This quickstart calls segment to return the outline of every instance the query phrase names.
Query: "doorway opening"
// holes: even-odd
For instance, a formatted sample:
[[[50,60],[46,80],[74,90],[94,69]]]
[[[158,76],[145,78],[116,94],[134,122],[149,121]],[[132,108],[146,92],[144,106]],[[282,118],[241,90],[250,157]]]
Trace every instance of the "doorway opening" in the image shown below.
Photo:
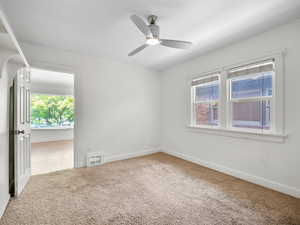
[[[47,173],[65,169],[74,168],[74,149],[73,145],[74,111],[74,74],[47,70],[36,68],[32,68],[31,71],[31,174],[34,175]]]

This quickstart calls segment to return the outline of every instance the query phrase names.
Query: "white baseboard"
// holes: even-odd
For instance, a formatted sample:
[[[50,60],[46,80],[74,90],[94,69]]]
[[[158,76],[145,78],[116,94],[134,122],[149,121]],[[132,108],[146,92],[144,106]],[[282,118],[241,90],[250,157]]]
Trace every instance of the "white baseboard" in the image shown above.
[[[10,195],[8,194],[3,201],[3,202],[0,203],[0,219],[2,217],[5,211],[10,198]]]
[[[136,157],[147,155],[159,152],[158,149],[148,149],[150,150],[145,150],[132,153],[124,154],[114,155],[108,156],[104,156],[104,163],[116,161],[121,160],[123,160]]]
[[[211,162],[205,161],[202,160],[192,156],[187,155],[177,152],[166,150],[161,151],[163,152],[185,160],[192,162],[197,164],[217,171],[245,180],[249,182],[254,183],[267,188],[298,198],[300,198],[300,189],[299,189],[292,187],[260,177],[240,171],[226,167]]]

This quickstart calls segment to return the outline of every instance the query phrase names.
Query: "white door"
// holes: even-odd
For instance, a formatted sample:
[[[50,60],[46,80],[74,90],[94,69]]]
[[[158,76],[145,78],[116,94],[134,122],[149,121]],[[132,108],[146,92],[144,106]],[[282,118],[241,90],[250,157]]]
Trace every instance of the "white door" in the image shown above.
[[[15,146],[15,196],[17,197],[21,193],[28,181],[31,175],[31,117],[31,105],[30,74],[30,70],[26,68],[21,68],[23,69],[18,70],[17,74],[14,80],[14,90],[15,88],[14,96],[14,106],[15,116],[14,114],[15,128],[14,138]]]

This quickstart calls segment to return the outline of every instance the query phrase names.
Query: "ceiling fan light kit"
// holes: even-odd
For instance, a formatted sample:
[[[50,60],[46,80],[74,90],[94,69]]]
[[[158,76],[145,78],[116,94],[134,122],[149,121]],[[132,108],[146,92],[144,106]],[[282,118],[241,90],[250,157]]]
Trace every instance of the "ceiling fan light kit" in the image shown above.
[[[146,24],[143,19],[142,19],[136,15],[132,15],[130,18],[140,31],[145,35],[146,39],[146,43],[143,45],[137,48],[128,54],[128,56],[132,56],[143,50],[145,48],[149,46],[162,45],[168,47],[180,49],[188,49],[192,44],[191,42],[174,40],[162,39],[159,38],[160,30],[159,26],[155,24],[158,18],[157,16],[153,15],[148,16],[147,20],[149,24],[149,25]]]
[[[158,44],[160,44],[160,40],[157,38],[146,38],[146,44],[154,46]]]

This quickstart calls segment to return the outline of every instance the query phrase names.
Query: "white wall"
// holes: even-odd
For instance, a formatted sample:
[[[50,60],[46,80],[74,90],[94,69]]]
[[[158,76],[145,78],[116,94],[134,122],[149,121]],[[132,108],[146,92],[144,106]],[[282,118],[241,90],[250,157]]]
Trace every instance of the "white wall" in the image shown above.
[[[160,77],[155,73],[139,67],[103,59],[77,55],[69,52],[65,52],[50,48],[40,47],[24,44],[23,50],[31,65],[31,66],[43,69],[57,70],[63,72],[73,72],[75,76],[75,132],[74,143],[77,161],[78,166],[85,166],[86,151],[103,151],[107,161],[115,159],[129,157],[138,153],[147,152],[158,149],[159,144],[160,118]]]
[[[166,151],[176,152],[183,157],[188,157],[203,164],[220,170],[288,193],[300,197],[300,121],[299,117],[300,113],[300,90],[299,86],[300,82],[300,19],[289,24],[259,35],[239,43],[202,56],[196,59],[174,67],[162,74],[162,149]],[[289,136],[284,144],[275,143],[220,136],[205,133],[193,132],[186,128],[187,108],[189,99],[186,94],[187,90],[187,80],[190,76],[245,60],[262,56],[267,53],[283,48],[287,48],[286,65],[285,93],[286,113],[286,130]]]
[[[56,128],[50,129],[46,129],[32,129],[31,134],[31,143],[36,143],[45,142],[56,141],[69,140],[73,140],[73,129],[54,129]]]

